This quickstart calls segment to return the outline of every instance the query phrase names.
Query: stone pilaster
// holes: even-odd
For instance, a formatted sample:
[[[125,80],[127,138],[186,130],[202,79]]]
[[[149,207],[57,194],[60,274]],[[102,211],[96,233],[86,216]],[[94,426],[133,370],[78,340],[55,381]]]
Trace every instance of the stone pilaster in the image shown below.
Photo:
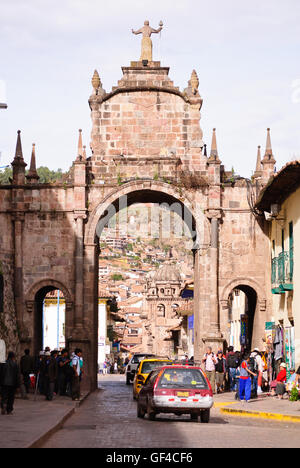
[[[28,333],[25,329],[23,322],[24,297],[23,284],[23,233],[24,219],[25,221],[24,213],[18,212],[13,213],[14,235],[14,290],[15,308],[20,341],[24,343],[28,342],[29,338]]]

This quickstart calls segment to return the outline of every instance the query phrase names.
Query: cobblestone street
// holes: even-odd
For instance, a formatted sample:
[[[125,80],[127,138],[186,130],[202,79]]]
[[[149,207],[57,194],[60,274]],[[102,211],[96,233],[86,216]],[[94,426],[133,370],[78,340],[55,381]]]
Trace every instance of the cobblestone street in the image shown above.
[[[279,447],[299,447],[300,425],[275,422],[271,421],[261,421],[242,418],[233,418],[222,415],[217,407],[213,409],[210,424],[193,423],[187,416],[177,417],[170,415],[159,415],[156,421],[140,420],[136,417],[136,404],[132,397],[132,386],[126,386],[124,376],[114,375],[100,378],[100,390],[92,394],[86,401],[65,424],[62,429],[52,436],[43,447],[48,448],[190,448],[264,447],[268,448]]]

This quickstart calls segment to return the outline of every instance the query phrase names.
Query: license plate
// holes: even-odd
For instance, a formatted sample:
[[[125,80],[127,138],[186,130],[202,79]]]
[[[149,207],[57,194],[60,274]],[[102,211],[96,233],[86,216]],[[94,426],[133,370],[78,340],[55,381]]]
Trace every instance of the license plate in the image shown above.
[[[189,397],[189,392],[177,392],[177,396],[180,397]]]

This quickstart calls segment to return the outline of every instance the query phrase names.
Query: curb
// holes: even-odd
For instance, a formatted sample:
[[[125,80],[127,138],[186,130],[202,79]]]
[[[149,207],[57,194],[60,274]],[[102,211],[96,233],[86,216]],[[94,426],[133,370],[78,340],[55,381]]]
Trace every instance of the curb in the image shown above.
[[[264,419],[275,420],[282,422],[289,422],[300,423],[300,416],[286,415],[287,414],[275,413],[255,411],[239,410],[241,409],[223,408],[225,407],[219,409],[221,413],[229,414],[233,416],[256,418]]]
[[[90,394],[90,392],[87,392],[87,393],[83,395],[82,399],[74,405],[74,407],[67,411],[67,413],[53,426],[46,432],[39,437],[34,441],[27,445],[25,448],[40,448],[40,446],[44,444],[54,433],[61,429],[67,420],[75,413],[77,408],[79,408],[88,397]]]
[[[68,411],[68,412],[65,416],[58,421],[58,423],[53,426],[53,427],[43,434],[33,442],[32,442],[24,448],[40,448],[40,446],[46,442],[51,436],[61,428],[64,424],[75,412],[75,407]]]

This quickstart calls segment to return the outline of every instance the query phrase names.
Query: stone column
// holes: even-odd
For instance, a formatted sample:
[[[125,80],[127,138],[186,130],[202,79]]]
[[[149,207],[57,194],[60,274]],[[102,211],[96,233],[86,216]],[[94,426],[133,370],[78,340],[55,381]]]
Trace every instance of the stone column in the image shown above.
[[[23,283],[23,238],[22,240],[23,233],[24,213],[14,213],[13,217],[14,227],[14,289],[15,305],[17,321],[18,326],[19,330],[20,341],[25,343],[29,341],[29,336],[28,331],[25,330],[23,322],[23,308],[24,304]]]
[[[195,250],[194,253],[194,359],[195,363],[200,364],[201,360],[201,354],[200,350],[201,346],[200,336],[201,332],[200,301],[200,250]]]
[[[204,333],[202,339],[205,346],[211,346],[216,352],[218,348],[223,348],[224,339],[220,331],[219,299],[219,295],[218,291],[219,285],[219,220],[221,216],[220,212],[215,210],[208,213],[207,215],[211,220],[211,243],[208,254],[209,260],[209,265],[206,266],[209,268],[209,274],[204,288],[209,291],[209,311],[208,315],[204,316],[205,326]]]
[[[207,247],[201,247],[194,251],[194,326],[194,359],[196,364],[200,365],[203,356],[204,344],[204,339],[207,330],[210,311],[210,291],[209,282],[210,278],[209,269],[210,260],[209,253],[209,248]]]
[[[219,250],[219,220],[216,218],[212,218],[211,223],[211,243],[210,254],[211,264],[210,262],[211,272],[210,278],[211,282],[211,295],[210,293],[211,301],[210,329],[210,333],[219,333],[220,329],[219,318],[219,312],[218,289],[218,266],[219,260],[218,256]]]
[[[84,299],[83,295],[84,285],[84,273],[83,275],[84,267],[83,262],[84,258],[84,254],[83,239],[84,235],[83,228],[83,222],[86,217],[86,215],[82,213],[75,213],[74,217],[76,224],[75,237],[76,235],[75,244],[75,318],[74,323],[75,329],[78,333],[79,329],[83,329],[83,321]]]

